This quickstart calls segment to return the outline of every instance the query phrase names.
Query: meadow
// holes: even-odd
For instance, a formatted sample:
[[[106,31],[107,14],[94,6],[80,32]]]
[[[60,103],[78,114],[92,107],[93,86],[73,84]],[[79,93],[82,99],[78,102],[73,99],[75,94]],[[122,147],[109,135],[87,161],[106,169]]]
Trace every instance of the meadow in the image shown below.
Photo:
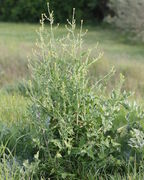
[[[118,30],[113,29],[106,26],[94,27],[89,26],[84,28],[89,30],[84,40],[86,48],[96,47],[98,42],[99,51],[103,52],[104,54],[100,61],[95,65],[92,68],[90,72],[91,79],[95,80],[95,79],[108,73],[113,66],[114,66],[116,70],[116,74],[112,80],[111,84],[109,86],[113,86],[113,83],[117,81],[121,72],[126,78],[125,88],[134,92],[135,92],[135,97],[141,100],[143,96],[144,92],[144,83],[143,79],[144,75],[144,70],[143,72],[144,64],[143,62],[144,58],[144,46],[142,43],[131,41],[128,37]],[[1,72],[0,81],[0,86],[2,87],[8,84],[14,83],[19,80],[19,82],[22,78],[26,78],[30,75],[27,67],[27,62],[28,58],[32,53],[32,48],[34,48],[37,37],[36,29],[37,30],[39,29],[39,25],[31,24],[26,24],[4,23],[0,23],[0,74]],[[56,33],[59,36],[66,32],[64,26],[60,26]],[[94,55],[99,52],[95,51]]]
[[[71,43],[70,48],[66,46],[67,41],[62,44],[58,41],[51,45],[53,39],[50,35],[50,40],[46,47],[41,42],[44,52],[51,52],[43,57],[48,60],[41,63],[35,59],[37,63],[32,63],[32,69],[28,69],[28,59],[31,59],[33,49],[37,49],[35,43],[38,36],[36,30],[40,25],[30,24],[0,23],[0,122],[1,145],[0,151],[2,155],[2,162],[0,162],[0,178],[23,179],[29,179],[30,174],[32,179],[42,179],[49,176],[58,179],[95,179],[101,177],[101,179],[121,179],[124,171],[126,176],[122,178],[137,179],[143,177],[143,162],[139,160],[143,155],[143,131],[140,131],[143,127],[143,112],[136,102],[128,102],[129,95],[123,89],[134,91],[135,93],[132,99],[134,99],[143,104],[144,87],[144,83],[143,79],[144,75],[144,57],[143,44],[129,39],[127,35],[116,29],[102,25],[100,27],[92,26],[84,27],[84,31],[88,29],[87,35],[84,38],[84,53],[77,55],[75,47],[74,51]],[[85,76],[88,72],[88,78],[91,85],[108,75],[114,65],[116,72],[110,79],[106,79],[108,95],[103,92],[104,88],[98,85],[94,91],[90,89]],[[92,51],[91,58],[99,56],[99,52],[103,52],[103,55],[99,61],[92,64],[89,70],[87,68],[91,62],[87,64],[80,61],[90,48],[98,46],[97,50]],[[63,25],[56,30],[56,37],[61,38],[67,33]],[[65,47],[68,52],[64,50],[63,61],[59,60],[59,51],[63,52],[61,47]],[[128,157],[133,162],[126,168],[124,157]],[[136,148],[137,138],[141,138],[138,147],[142,147],[139,152]],[[121,84],[124,80],[120,73],[125,76],[125,81],[121,91]],[[30,79],[32,70],[32,82],[26,87]],[[127,143],[131,143],[132,151],[127,147]],[[97,163],[99,172],[95,172],[95,164]],[[71,54],[72,52],[77,58],[77,62]],[[50,27],[46,25],[46,30],[50,31]],[[135,150],[138,155],[138,160],[135,154]],[[93,157],[97,155],[98,161]],[[93,143],[96,139],[98,144]],[[115,155],[118,151],[120,156]],[[130,150],[131,156],[127,154]],[[108,155],[109,159],[104,161]],[[72,39],[67,40],[73,43]],[[136,137],[138,133],[141,137]],[[78,157],[78,162],[74,160]],[[133,131],[134,128],[139,132]],[[52,58],[54,62],[50,61]],[[87,168],[91,166],[90,170]],[[40,43],[38,38],[38,44]]]

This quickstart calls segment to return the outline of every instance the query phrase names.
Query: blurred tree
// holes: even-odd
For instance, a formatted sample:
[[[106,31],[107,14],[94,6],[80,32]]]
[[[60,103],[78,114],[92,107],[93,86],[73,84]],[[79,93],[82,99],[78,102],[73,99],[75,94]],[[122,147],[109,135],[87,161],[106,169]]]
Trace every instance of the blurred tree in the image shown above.
[[[45,11],[46,11],[46,1],[44,0],[0,0],[0,19],[6,21],[23,21],[34,22],[39,21],[41,13]]]
[[[108,13],[109,11],[109,9],[107,5],[109,0],[89,0],[88,6],[90,10],[90,13],[91,11],[93,17],[94,17],[99,21],[103,20]]]
[[[106,5],[108,0],[78,0],[80,1],[74,0],[49,0],[51,8],[52,9],[54,10],[55,18],[56,22],[64,22],[65,20],[66,19],[71,17],[72,13],[72,8],[76,8],[76,16],[77,20],[83,19],[87,21],[102,21],[105,16],[107,12],[107,7]],[[46,0],[0,0],[0,20],[7,21],[19,21],[36,22],[40,19],[41,13],[47,11]]]
[[[81,20],[79,19],[83,19],[87,21],[99,21],[99,22],[103,20],[108,11],[108,7],[107,6],[108,0],[78,0],[80,1],[74,0],[62,0],[64,1],[58,0],[50,0],[50,2],[52,9],[56,10],[55,12],[55,16],[57,21],[61,21],[65,20],[66,17],[70,18],[72,14],[72,8],[76,8],[76,19]]]
[[[138,37],[144,40],[144,0],[110,0],[108,5],[109,7],[113,12],[113,16],[108,16],[106,19],[108,23],[114,24],[118,27],[126,31],[132,32],[138,35],[134,37]]]

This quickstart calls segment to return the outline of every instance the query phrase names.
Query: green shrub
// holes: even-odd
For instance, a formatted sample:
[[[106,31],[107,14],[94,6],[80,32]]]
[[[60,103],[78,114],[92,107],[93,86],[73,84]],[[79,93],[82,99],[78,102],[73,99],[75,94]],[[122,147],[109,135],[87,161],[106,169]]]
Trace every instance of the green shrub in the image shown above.
[[[72,22],[68,21],[68,26],[66,26],[68,34],[62,38],[55,38],[55,28],[53,28],[53,12],[49,11],[49,18],[44,13],[42,16],[37,50],[34,56],[34,60],[31,60],[30,66],[32,73],[32,80],[29,85],[31,101],[32,104],[29,109],[29,113],[33,128],[33,143],[37,151],[35,156],[35,160],[38,164],[37,174],[42,177],[60,179],[72,179],[85,177],[87,179],[89,175],[108,173],[113,174],[117,172],[124,175],[128,170],[128,163],[134,164],[137,162],[136,166],[140,166],[142,162],[144,153],[143,151],[144,145],[143,133],[144,131],[142,123],[144,114],[140,107],[135,102],[131,103],[127,100],[131,94],[124,91],[121,88],[123,81],[123,75],[120,79],[120,84],[108,95],[106,95],[104,83],[108,83],[108,79],[112,72],[91,86],[87,75],[89,68],[92,65],[101,57],[102,53],[97,52],[98,56],[93,58],[91,55],[91,50],[84,50],[82,38],[85,34],[82,30],[82,24],[78,34],[76,28],[75,19],[73,14]],[[50,31],[45,30],[43,22],[47,19],[50,23]]]

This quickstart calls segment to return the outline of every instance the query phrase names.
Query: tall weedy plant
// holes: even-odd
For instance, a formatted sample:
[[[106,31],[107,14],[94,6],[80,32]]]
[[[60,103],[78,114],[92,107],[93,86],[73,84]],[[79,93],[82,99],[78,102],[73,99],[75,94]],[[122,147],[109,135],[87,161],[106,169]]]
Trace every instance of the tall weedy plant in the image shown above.
[[[108,75],[91,86],[89,84],[88,71],[90,66],[98,60],[103,55],[100,52],[97,57],[91,57],[91,50],[84,50],[82,37],[86,34],[82,30],[82,20],[79,32],[76,28],[76,21],[74,17],[75,9],[73,12],[72,21],[68,21],[67,30],[67,34],[62,37],[55,37],[55,27],[53,27],[54,20],[53,13],[48,7],[49,17],[42,13],[41,25],[37,47],[33,60],[30,61],[30,66],[32,73],[32,80],[30,84],[30,93],[32,105],[30,108],[30,117],[33,123],[32,128],[33,133],[32,138],[35,145],[36,154],[35,159],[38,165],[37,172],[41,177],[50,177],[59,179],[78,178],[90,178],[91,173],[93,175],[106,171],[112,173],[117,171],[122,172],[127,171],[126,165],[129,160],[134,161],[133,155],[137,152],[139,162],[141,162],[143,156],[142,149],[144,145],[143,140],[139,141],[139,137],[134,134],[138,132],[142,134],[143,131],[140,120],[143,119],[143,113],[137,104],[130,104],[127,99],[131,95],[121,91],[121,83],[109,96],[105,95],[102,82],[106,80]],[[48,20],[50,24],[50,28],[45,27],[44,20]],[[121,75],[121,82],[123,82],[123,78]],[[140,150],[141,146],[141,152],[135,150]]]

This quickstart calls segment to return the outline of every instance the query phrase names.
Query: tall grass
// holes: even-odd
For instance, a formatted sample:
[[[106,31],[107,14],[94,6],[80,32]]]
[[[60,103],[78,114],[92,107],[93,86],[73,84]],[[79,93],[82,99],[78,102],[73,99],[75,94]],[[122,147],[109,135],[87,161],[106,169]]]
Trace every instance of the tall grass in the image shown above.
[[[16,94],[9,94],[1,91],[0,96],[0,117],[1,121],[9,126],[19,123],[23,121],[23,117],[26,115],[26,110],[28,102],[28,99],[23,97],[23,96]]]

